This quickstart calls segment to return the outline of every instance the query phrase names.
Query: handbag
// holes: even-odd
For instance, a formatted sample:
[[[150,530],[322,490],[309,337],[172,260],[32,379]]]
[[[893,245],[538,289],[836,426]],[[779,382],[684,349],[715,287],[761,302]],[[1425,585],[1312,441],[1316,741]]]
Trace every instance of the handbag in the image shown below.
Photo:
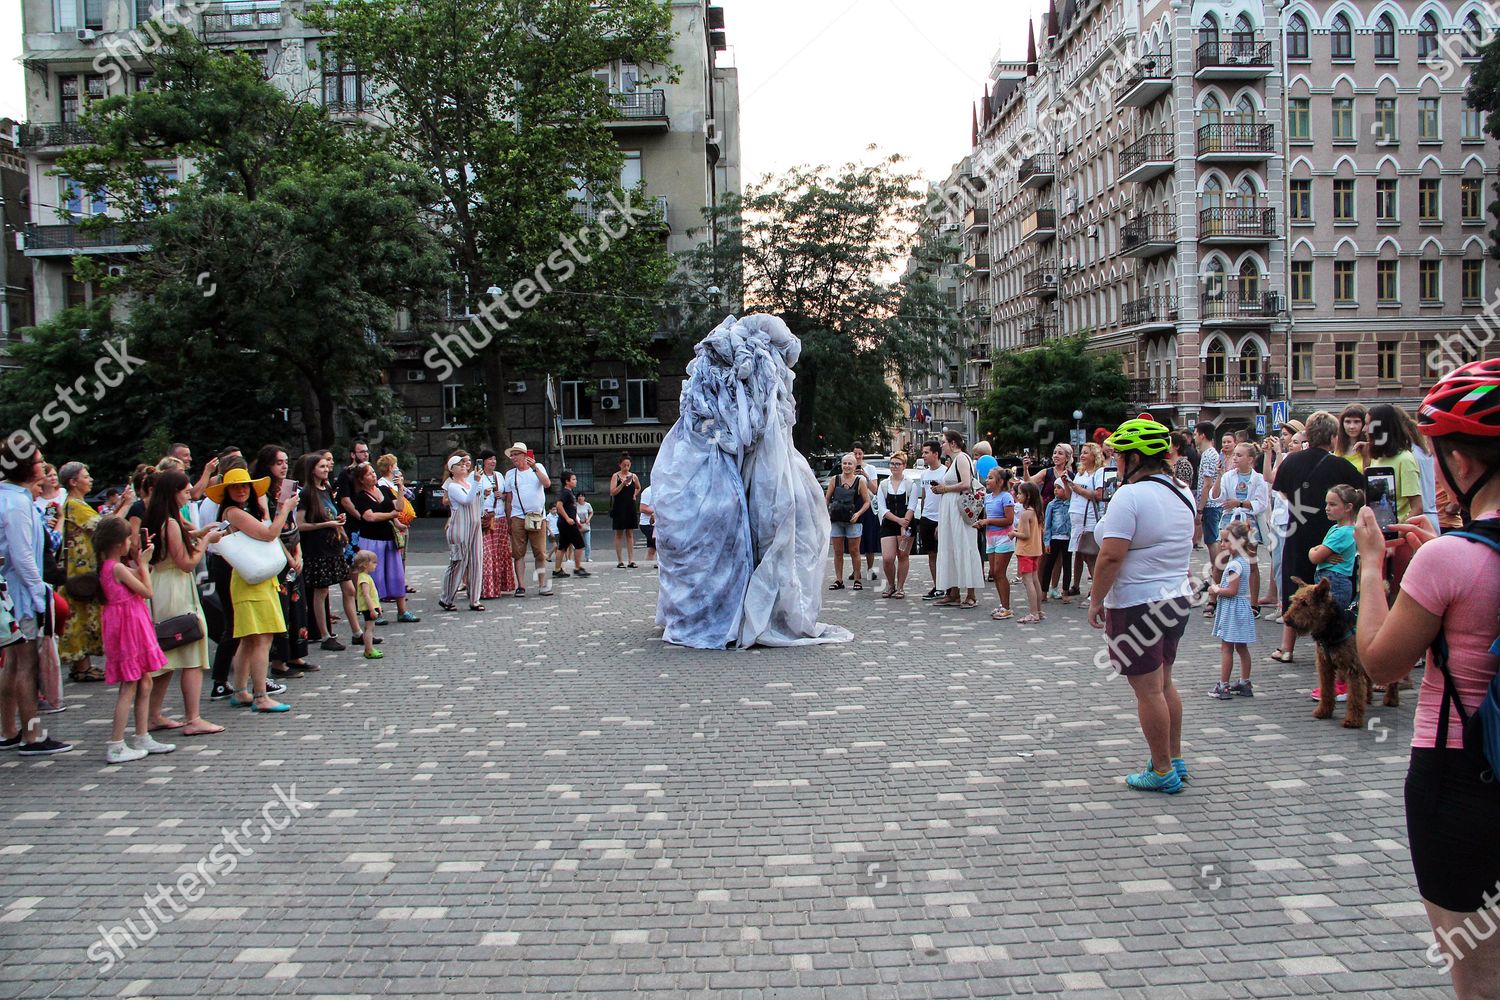
[[[277,576],[286,565],[286,554],[279,541],[259,541],[238,530],[225,536],[217,543],[218,553],[240,576],[245,582],[253,586]]]
[[[1080,536],[1076,552],[1085,556],[1097,556],[1099,552],[1099,547],[1097,539],[1093,531],[1088,525],[1088,512],[1091,507],[1094,513],[1094,525],[1099,524],[1099,514],[1097,502],[1091,501],[1085,511],[1084,527]]]
[[[546,524],[546,517],[541,511],[535,512],[529,512],[525,511],[520,489],[518,476],[513,477],[508,473],[507,475],[513,485],[513,494],[517,505],[522,515],[524,528],[527,532],[543,530]]]
[[[963,493],[960,499],[960,515],[966,527],[976,528],[981,520],[986,518],[985,501],[986,492],[983,486],[975,485],[972,489]]]
[[[70,575],[66,571],[66,560],[68,524],[65,507],[62,512],[62,527],[61,531],[62,543],[58,552],[58,561],[65,577],[61,585],[67,595],[76,600],[86,602],[96,602],[101,599],[102,587],[97,568]]]
[[[204,638],[202,619],[195,613],[187,613],[170,617],[154,624],[155,631],[160,648],[167,651],[198,642]]]

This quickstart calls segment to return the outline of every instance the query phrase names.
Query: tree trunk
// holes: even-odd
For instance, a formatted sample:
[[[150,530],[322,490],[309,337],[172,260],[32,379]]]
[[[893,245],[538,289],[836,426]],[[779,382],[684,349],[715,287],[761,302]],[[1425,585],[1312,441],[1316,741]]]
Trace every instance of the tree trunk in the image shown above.
[[[320,389],[314,389],[317,395],[319,430],[318,444],[314,447],[322,449],[330,449],[334,447],[336,433],[335,418],[335,402],[332,394],[326,390]]]
[[[501,451],[512,443],[512,439],[505,410],[507,397],[506,384],[507,367],[502,357],[500,345],[492,345],[482,356],[481,371],[486,393],[487,429],[491,446],[497,451]]]
[[[305,377],[301,379],[302,400],[301,408],[304,427],[309,450],[325,447],[324,431],[321,418],[320,401],[311,381]]]
[[[797,406],[796,422],[793,436],[794,444],[804,455],[813,453],[816,440],[816,403],[817,367],[815,362],[804,354],[799,363],[794,389]]]

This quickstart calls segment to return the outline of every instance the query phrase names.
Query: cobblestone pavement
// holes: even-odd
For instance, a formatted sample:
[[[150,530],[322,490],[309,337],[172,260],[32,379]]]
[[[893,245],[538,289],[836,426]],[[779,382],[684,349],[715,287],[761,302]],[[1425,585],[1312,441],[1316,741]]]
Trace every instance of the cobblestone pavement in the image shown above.
[[[369,666],[352,652],[314,655],[324,670],[292,683],[288,716],[252,716],[212,702],[206,714],[230,727],[225,736],[182,739],[177,753],[115,768],[102,764],[112,690],[71,685],[71,710],[49,721],[80,750],[52,759],[0,758],[0,996],[551,996],[738,991],[747,996],[902,997],[1044,995],[1119,997],[1448,996],[1445,977],[1423,959],[1430,940],[1406,855],[1401,787],[1414,697],[1363,732],[1309,719],[1310,646],[1290,668],[1265,661],[1275,627],[1262,625],[1254,700],[1209,701],[1218,660],[1207,622],[1195,617],[1178,666],[1194,782],[1176,798],[1132,793],[1121,782],[1146,756],[1128,688],[1093,665],[1100,643],[1078,607],[1055,607],[1042,627],[993,622],[980,610],[933,609],[916,599],[927,568],[914,568],[911,598],[886,602],[874,591],[830,593],[824,618],[855,630],[854,645],[712,654],[665,647],[652,629],[655,574],[596,563],[594,579],[558,581],[556,599],[492,600],[485,614],[437,612],[438,553],[415,554],[421,624],[384,628],[386,660]]]

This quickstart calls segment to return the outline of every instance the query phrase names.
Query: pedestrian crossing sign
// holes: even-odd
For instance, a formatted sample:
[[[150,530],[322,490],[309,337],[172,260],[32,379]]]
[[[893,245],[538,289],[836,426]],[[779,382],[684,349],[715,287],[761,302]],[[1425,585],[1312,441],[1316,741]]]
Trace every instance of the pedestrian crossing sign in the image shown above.
[[[1279,431],[1289,418],[1289,406],[1287,400],[1276,400],[1271,403],[1271,423],[1273,430]]]

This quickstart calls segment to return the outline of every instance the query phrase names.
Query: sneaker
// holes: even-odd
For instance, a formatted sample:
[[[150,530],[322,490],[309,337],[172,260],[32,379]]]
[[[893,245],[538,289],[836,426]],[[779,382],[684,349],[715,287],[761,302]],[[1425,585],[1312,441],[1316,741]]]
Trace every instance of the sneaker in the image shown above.
[[[591,572],[585,569],[580,568],[575,570],[573,575],[577,577],[588,577],[593,576]]]
[[[1235,682],[1229,686],[1229,690],[1232,695],[1243,697],[1254,697],[1253,685],[1248,679]]]
[[[121,742],[109,742],[106,753],[106,760],[108,764],[121,764],[145,758],[149,753],[145,750],[126,745],[122,740]]]
[[[346,645],[333,636],[330,636],[322,640],[320,645],[322,649],[329,651],[341,651],[347,649]],[[217,693],[213,697],[221,697]],[[218,689],[216,685],[216,693]]]
[[[215,683],[212,687],[210,696],[212,700],[222,700],[234,693],[234,689],[224,684]]]
[[[163,743],[158,741],[148,733],[135,735],[131,740],[131,747],[149,754],[164,754],[172,752],[177,748],[175,744]]]
[[[552,574],[554,578],[569,578],[570,574],[565,571],[560,570],[556,570]]]
[[[1128,775],[1125,780],[1128,786],[1137,790],[1161,792],[1165,794],[1176,794],[1182,790],[1183,782],[1175,767],[1165,775],[1158,774],[1151,766],[1138,773]]]
[[[275,681],[267,679],[266,691],[268,695],[277,695],[285,693],[288,690],[286,686]]]
[[[371,650],[371,651],[363,653],[363,657],[370,660],[381,659],[384,657],[384,653],[379,650]]]
[[[376,626],[388,626],[391,622],[383,616],[374,619],[373,624]]]
[[[399,613],[397,620],[400,623],[417,623],[421,621],[421,618],[411,611]]]
[[[18,750],[22,743],[19,732],[15,737],[8,739],[0,739],[0,750]]]
[[[363,633],[353,635],[352,640],[352,644],[356,646],[361,646],[363,643]],[[383,643],[383,638],[377,635],[373,637],[373,645],[379,645]]]
[[[1047,596],[1053,600],[1060,600],[1062,596],[1059,588],[1053,588],[1047,591]]]
[[[940,596],[940,592],[934,589],[921,596],[923,601],[931,601],[935,600]]]
[[[1190,779],[1188,766],[1184,758],[1172,758],[1171,763],[1180,780],[1186,784]],[[1147,770],[1151,769],[1148,762]]]
[[[54,706],[45,701],[39,701],[38,708],[38,714],[42,715],[59,714],[67,710],[67,705],[58,706]]]
[[[1335,700],[1336,703],[1346,703],[1348,698],[1347,683],[1337,680],[1335,690],[1336,695]],[[1321,688],[1312,690],[1309,698],[1314,701],[1321,701]]]
[[[554,591],[550,588],[546,589],[537,591],[539,596],[548,597],[554,596]]]
[[[1210,698],[1218,700],[1232,700],[1233,694],[1228,684],[1223,682],[1218,682],[1209,693]]]
[[[523,587],[517,587],[514,592],[513,596],[519,598],[524,598],[527,590]]]
[[[69,752],[73,749],[73,745],[51,738],[46,738],[36,743],[22,745],[17,752],[22,756],[41,756],[59,754]]]

